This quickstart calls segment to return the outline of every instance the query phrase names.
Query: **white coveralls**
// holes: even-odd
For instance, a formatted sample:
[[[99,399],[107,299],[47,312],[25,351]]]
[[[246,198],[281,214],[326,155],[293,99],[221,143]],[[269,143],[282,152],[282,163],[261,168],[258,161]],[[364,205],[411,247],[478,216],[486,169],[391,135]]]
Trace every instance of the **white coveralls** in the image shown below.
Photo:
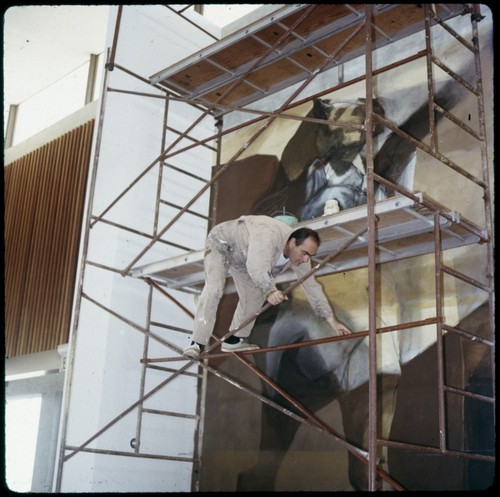
[[[239,298],[230,329],[234,329],[251,315],[257,316],[270,292],[277,289],[273,277],[287,269],[291,262],[283,257],[283,251],[290,235],[295,230],[282,221],[266,216],[256,216],[245,216],[216,225],[207,236],[204,264],[205,274],[205,285],[200,297],[194,321],[193,341],[203,345],[207,345],[214,328],[218,306],[223,294],[225,284],[228,273],[232,276]],[[315,313],[322,318],[333,317],[333,312],[320,284],[312,277],[305,280],[302,284],[309,301]],[[291,268],[299,279],[312,269],[309,261]],[[237,331],[234,336],[244,338],[249,337],[256,319]]]

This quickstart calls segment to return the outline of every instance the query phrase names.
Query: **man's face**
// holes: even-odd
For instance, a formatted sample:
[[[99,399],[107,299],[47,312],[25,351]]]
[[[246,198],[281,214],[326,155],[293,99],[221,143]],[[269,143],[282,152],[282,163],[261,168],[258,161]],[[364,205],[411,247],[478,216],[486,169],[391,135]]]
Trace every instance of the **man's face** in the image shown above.
[[[288,243],[288,256],[291,262],[291,264],[297,266],[308,261],[313,256],[317,253],[318,245],[314,239],[310,237],[308,237],[299,245],[296,244],[296,239],[292,238]]]

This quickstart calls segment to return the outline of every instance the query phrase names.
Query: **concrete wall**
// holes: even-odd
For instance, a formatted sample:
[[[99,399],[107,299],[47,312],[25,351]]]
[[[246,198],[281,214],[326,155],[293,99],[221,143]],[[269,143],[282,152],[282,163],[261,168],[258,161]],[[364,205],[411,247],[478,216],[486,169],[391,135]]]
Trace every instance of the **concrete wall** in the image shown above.
[[[181,459],[193,457],[198,378],[194,376],[180,376],[146,400],[143,407],[182,414],[186,416],[169,416],[147,413],[140,416],[136,407],[140,398],[168,377],[167,372],[147,370],[143,385],[141,357],[164,357],[175,353],[157,341],[145,338],[149,320],[191,330],[191,319],[156,291],[150,298],[148,285],[140,280],[122,276],[120,272],[148,245],[149,239],[138,233],[153,233],[159,165],[155,164],[104,216],[105,220],[128,227],[132,232],[101,221],[87,231],[86,227],[110,205],[160,155],[165,103],[163,99],[105,91],[96,116],[102,115],[102,126],[96,126],[94,163],[89,180],[87,217],[83,227],[80,279],[81,285],[76,294],[60,438],[60,470],[53,490],[64,492],[151,492],[190,491],[192,463]],[[125,6],[122,14],[115,62],[133,72],[146,78],[212,42],[212,38],[162,6]],[[161,238],[197,250],[203,247],[207,226],[206,220],[186,215]],[[203,186],[165,168],[161,183],[162,199],[182,205]],[[198,147],[193,153],[171,158],[169,163],[207,179],[211,177],[212,151]],[[160,91],[116,68],[108,73],[108,87],[116,89],[161,95]],[[169,104],[168,125],[183,131],[198,117],[199,111],[185,105]],[[142,264],[181,253],[180,248],[158,243],[137,264]],[[150,331],[182,348],[187,344],[188,336],[153,324]],[[157,225],[162,229],[176,212],[173,208],[161,206]],[[208,118],[197,129],[198,137],[213,134],[214,119]],[[206,193],[191,208],[207,215],[209,198]],[[150,458],[131,457],[133,439],[141,441],[140,452],[150,454]],[[194,310],[193,296],[182,294],[175,296],[189,309]],[[117,7],[111,13],[108,43],[111,47]],[[91,448],[94,452],[64,450],[68,447]],[[177,137],[168,134],[167,145]],[[112,455],[110,451],[128,455]]]

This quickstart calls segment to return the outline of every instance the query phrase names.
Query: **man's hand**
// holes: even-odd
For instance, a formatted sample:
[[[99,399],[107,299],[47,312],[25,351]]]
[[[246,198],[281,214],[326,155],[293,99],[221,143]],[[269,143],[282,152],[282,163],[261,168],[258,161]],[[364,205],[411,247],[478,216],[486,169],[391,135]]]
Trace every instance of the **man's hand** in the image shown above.
[[[348,335],[350,335],[352,332],[348,327],[341,322],[336,319],[332,317],[331,319],[328,319],[328,321],[337,336]]]
[[[279,304],[288,299],[287,295],[286,295],[282,292],[279,290],[274,290],[267,295],[267,301],[274,306]]]

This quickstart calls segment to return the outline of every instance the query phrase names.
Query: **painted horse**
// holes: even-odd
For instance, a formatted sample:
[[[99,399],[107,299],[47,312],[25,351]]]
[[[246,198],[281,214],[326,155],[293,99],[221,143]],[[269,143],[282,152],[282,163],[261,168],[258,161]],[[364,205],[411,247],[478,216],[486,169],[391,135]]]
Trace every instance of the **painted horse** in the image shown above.
[[[346,441],[358,448],[368,451],[368,338],[352,338],[346,340],[267,353],[264,360],[256,357],[257,364],[269,378],[313,414],[335,401],[339,402]],[[405,330],[397,337],[398,349],[384,346],[385,358],[379,366],[377,378],[377,438],[421,443],[423,439],[432,446],[438,438],[436,346],[432,345],[412,357],[404,354],[414,334]],[[463,490],[464,481],[472,489],[481,489],[495,477],[493,464],[484,464],[478,470],[474,462],[463,462],[457,467],[460,458],[443,456],[439,458],[384,448],[378,453],[380,467],[396,479],[403,488],[418,490]],[[238,476],[238,491],[273,491],[279,470],[301,423],[263,402],[261,424],[259,462]],[[444,336],[448,382],[456,381],[454,387],[475,390],[481,385],[481,394],[492,395],[492,356],[488,347],[449,333]],[[477,402],[456,396],[447,402],[450,437],[463,450],[471,450],[491,454],[494,449],[493,417],[487,404],[477,407]],[[303,304],[292,303],[284,304],[269,332],[257,324],[255,334],[264,338],[268,334],[267,346],[276,346],[332,336],[328,325],[320,320]],[[488,306],[483,304],[457,326],[489,341]],[[368,491],[368,465],[349,451],[348,479],[354,490]],[[293,405],[267,384],[263,383],[263,394],[285,408],[300,415]],[[429,477],[436,465],[441,469],[440,475],[434,480]],[[391,489],[382,479],[377,478],[377,489]],[[482,430],[477,427],[478,414],[483,421]],[[402,455],[408,459],[407,465],[401,465]]]

